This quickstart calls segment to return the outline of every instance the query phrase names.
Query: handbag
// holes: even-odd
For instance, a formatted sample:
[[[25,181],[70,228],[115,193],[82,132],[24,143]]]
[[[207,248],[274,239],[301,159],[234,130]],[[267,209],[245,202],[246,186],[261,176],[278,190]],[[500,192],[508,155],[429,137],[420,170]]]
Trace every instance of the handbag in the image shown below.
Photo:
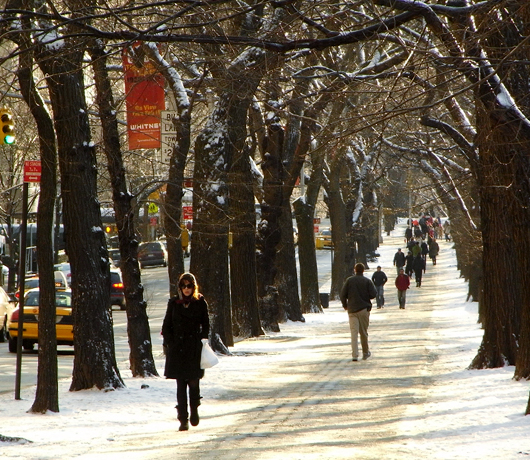
[[[205,369],[210,368],[214,366],[220,362],[217,356],[211,348],[208,342],[208,339],[202,339],[202,346],[200,366],[201,369]]]

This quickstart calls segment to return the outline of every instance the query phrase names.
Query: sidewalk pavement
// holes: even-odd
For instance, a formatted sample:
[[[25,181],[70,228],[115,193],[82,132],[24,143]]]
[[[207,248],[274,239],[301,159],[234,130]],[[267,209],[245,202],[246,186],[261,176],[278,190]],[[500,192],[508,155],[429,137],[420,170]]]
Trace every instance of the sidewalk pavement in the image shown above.
[[[458,277],[455,266],[448,263],[454,258],[449,244],[443,245],[437,266],[428,265],[421,288],[410,287],[406,310],[399,310],[394,283],[395,270],[392,266],[393,253],[402,245],[404,228],[399,227],[380,247],[380,258],[365,276],[369,276],[379,263],[389,278],[385,293],[386,301],[385,308],[372,310],[370,331],[371,359],[352,363],[347,314],[338,301],[331,302],[323,315],[306,315],[306,323],[281,325],[282,332],[260,339],[243,341],[235,346],[235,353],[259,356],[259,360],[252,360],[249,366],[234,372],[230,391],[208,399],[201,408],[207,429],[199,434],[190,430],[188,441],[178,444],[178,458],[223,459],[342,459],[416,459],[416,449],[407,446],[408,434],[404,432],[404,422],[421,424],[421,406],[434,379],[429,373],[429,365],[438,358],[430,349],[432,334],[432,311],[439,306],[436,300],[449,290],[465,296],[464,283]],[[158,459],[173,458],[174,451],[159,454]],[[203,381],[203,389],[208,390],[208,374]],[[216,415],[209,419],[209,412]]]

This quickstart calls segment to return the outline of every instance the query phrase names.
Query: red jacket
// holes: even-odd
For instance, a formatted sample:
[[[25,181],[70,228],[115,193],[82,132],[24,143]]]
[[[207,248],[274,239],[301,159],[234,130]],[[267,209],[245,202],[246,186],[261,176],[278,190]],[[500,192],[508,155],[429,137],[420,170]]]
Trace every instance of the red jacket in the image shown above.
[[[408,276],[404,274],[399,274],[401,275],[398,275],[395,281],[395,285],[399,291],[407,290],[409,288],[410,284],[410,280]]]

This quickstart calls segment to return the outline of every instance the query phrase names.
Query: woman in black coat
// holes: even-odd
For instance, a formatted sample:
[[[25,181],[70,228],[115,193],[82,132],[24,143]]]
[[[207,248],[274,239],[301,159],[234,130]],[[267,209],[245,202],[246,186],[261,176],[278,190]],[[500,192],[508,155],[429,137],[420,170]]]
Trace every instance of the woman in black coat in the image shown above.
[[[204,375],[204,371],[200,367],[200,362],[202,347],[202,339],[208,339],[209,327],[208,306],[204,298],[199,292],[195,277],[190,273],[183,273],[179,279],[178,290],[178,296],[170,298],[162,327],[162,333],[166,350],[165,377],[171,379],[177,379],[177,405],[178,419],[181,423],[179,431],[188,430],[188,388],[190,405],[189,422],[195,427],[199,422],[198,408],[201,399],[199,381]]]

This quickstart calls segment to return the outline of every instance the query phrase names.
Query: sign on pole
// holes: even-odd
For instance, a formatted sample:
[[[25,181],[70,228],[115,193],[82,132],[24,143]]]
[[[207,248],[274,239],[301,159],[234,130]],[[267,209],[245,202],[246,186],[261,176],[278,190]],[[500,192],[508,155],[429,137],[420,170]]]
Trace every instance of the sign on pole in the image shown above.
[[[41,161],[24,161],[24,182],[27,183],[27,182],[36,183],[40,182],[41,176]]]
[[[173,152],[173,148],[177,140],[175,123],[174,125],[173,120],[178,114],[174,111],[161,111],[161,159],[162,163],[169,163],[171,156]]]

